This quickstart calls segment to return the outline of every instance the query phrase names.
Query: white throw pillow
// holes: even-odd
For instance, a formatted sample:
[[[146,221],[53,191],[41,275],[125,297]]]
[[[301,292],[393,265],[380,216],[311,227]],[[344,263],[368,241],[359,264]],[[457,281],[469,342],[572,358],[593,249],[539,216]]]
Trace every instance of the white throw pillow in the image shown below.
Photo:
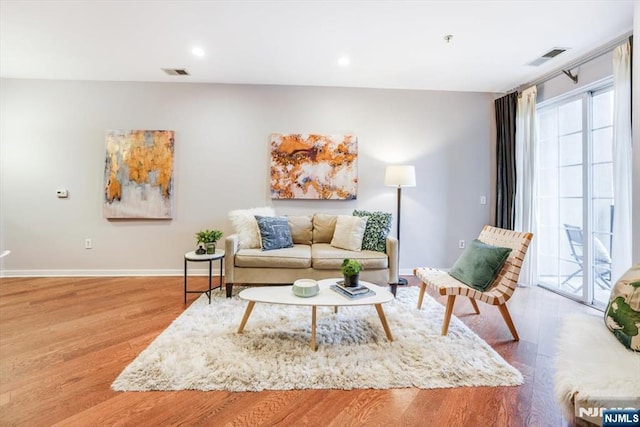
[[[345,215],[338,215],[336,225],[333,237],[330,244],[335,247],[353,251],[361,251],[362,242],[367,223],[368,217],[360,217]]]
[[[607,249],[603,243],[597,238],[599,237],[594,236],[595,259],[597,263],[611,263],[611,258]]]
[[[273,208],[269,207],[263,207],[261,208],[254,208],[250,209],[236,210],[229,212],[229,218],[231,221],[235,231],[238,236],[239,249],[260,248],[261,246],[260,233],[258,225],[254,215],[270,217],[276,216]]]

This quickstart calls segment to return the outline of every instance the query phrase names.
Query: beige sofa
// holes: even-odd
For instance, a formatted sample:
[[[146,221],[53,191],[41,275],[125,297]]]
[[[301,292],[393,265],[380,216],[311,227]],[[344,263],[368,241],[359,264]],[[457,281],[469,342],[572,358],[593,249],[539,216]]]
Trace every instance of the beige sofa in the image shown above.
[[[343,277],[340,268],[343,259],[348,258],[359,260],[363,267],[359,279],[380,285],[391,285],[394,295],[398,281],[398,240],[393,237],[386,237],[386,253],[367,250],[355,251],[341,249],[331,246],[337,215],[316,214],[312,216],[287,216],[291,231],[294,247],[264,251],[259,248],[240,248],[238,234],[232,234],[225,239],[225,280],[227,297],[231,296],[233,285],[277,285],[290,284],[301,278],[325,279],[323,278]]]

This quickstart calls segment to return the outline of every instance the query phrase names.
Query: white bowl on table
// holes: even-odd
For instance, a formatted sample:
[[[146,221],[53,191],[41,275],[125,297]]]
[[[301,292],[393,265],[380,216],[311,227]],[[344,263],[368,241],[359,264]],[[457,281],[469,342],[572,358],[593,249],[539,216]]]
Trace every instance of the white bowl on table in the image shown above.
[[[319,286],[317,281],[313,279],[299,279],[294,282],[292,287],[292,291],[296,296],[305,298],[314,296],[318,294],[319,290]]]

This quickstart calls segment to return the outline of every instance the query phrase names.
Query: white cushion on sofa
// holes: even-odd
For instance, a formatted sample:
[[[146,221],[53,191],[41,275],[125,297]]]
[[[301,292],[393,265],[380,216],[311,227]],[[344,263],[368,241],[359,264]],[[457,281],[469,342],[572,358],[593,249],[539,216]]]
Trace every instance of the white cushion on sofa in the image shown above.
[[[361,251],[362,242],[367,223],[368,217],[362,217],[343,215],[338,215],[335,230],[331,242],[331,246],[352,251]]]
[[[238,245],[239,249],[257,248],[261,247],[260,233],[258,225],[254,215],[271,217],[275,216],[275,212],[273,208],[269,207],[264,207],[260,208],[257,208],[229,211],[229,218],[238,236]]]

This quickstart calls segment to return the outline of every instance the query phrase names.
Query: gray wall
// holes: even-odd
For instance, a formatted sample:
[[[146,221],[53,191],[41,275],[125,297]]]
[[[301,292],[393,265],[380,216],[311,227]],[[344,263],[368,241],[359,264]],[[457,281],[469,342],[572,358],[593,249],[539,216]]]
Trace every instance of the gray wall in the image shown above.
[[[417,187],[403,189],[403,202],[401,272],[409,273],[414,266],[449,267],[459,255],[458,239],[473,239],[490,219],[489,205],[479,205],[482,194],[493,200],[490,174],[493,143],[492,94],[444,92],[276,86],[52,81],[4,79],[0,81],[1,113],[1,162],[0,249],[11,249],[12,254],[2,260],[2,275],[181,274],[183,253],[195,247],[194,232],[203,228],[221,228],[227,236],[233,231],[226,214],[233,209],[272,205],[279,214],[309,214],[319,211],[350,214],[354,208],[395,212],[396,190],[383,185],[385,165],[403,162],[416,165]],[[131,220],[109,221],[102,216],[105,129],[168,129],[176,131],[175,160],[175,215],[171,221]],[[354,133],[359,139],[359,195],[356,201],[270,201],[268,189],[269,165],[268,135],[273,132],[292,133]],[[69,189],[70,199],[57,199],[55,193],[60,188]],[[92,238],[94,249],[84,250],[84,238]]]

